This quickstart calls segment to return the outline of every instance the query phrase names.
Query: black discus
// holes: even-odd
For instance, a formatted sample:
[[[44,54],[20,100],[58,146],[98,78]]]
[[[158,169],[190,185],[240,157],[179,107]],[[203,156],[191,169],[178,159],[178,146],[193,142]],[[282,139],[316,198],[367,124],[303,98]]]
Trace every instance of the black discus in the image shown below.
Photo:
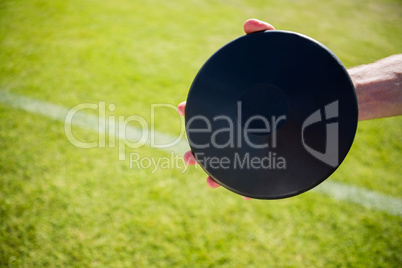
[[[262,199],[274,199],[290,197],[304,192],[316,186],[330,176],[344,160],[353,142],[357,126],[358,116],[357,100],[353,83],[341,61],[325,46],[306,36],[294,32],[273,30],[245,35],[225,45],[209,58],[195,77],[188,95],[185,113],[186,130],[191,149],[198,162],[209,176],[221,185],[234,192],[248,197]]]

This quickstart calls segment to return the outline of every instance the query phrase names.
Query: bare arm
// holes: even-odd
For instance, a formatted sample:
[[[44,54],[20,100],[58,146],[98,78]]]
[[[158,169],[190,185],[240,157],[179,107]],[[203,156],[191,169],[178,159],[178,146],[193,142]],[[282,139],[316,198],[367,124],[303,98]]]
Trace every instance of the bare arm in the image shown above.
[[[402,54],[397,54],[366,65],[354,67],[348,70],[356,89],[359,109],[359,121],[364,120],[402,115]]]

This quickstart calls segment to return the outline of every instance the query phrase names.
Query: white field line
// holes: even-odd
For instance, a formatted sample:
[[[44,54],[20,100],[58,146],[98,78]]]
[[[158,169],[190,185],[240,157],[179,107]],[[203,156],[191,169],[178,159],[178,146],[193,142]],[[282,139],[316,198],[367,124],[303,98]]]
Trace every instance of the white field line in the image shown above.
[[[380,193],[359,187],[329,180],[327,180],[312,190],[316,192],[327,195],[335,199],[357,204],[369,209],[373,209],[395,215],[402,216],[402,199],[385,195]],[[28,112],[39,114],[44,116],[64,123],[69,109],[65,107],[23,96],[18,95],[11,93],[0,91],[0,102],[11,107],[21,109]],[[73,124],[82,128],[91,130],[100,133],[99,120],[97,116],[80,112],[75,114]],[[189,147],[185,140],[182,140],[175,145],[168,148],[163,148],[163,150],[179,154],[183,154]],[[142,135],[142,131],[135,127],[126,125],[126,137],[130,140],[136,140],[140,139]],[[169,135],[154,131],[159,145],[164,141],[173,141],[175,138]],[[149,141],[145,144],[149,145]]]

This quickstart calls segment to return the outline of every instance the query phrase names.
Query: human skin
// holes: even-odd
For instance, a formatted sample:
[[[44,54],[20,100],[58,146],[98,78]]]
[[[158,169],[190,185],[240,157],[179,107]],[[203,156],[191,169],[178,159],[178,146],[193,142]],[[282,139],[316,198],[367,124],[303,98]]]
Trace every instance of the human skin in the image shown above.
[[[402,114],[402,54],[396,54],[369,64],[359,66],[348,69],[349,74],[355,86],[359,110],[359,121],[387,117],[397,116]]]
[[[356,90],[359,112],[359,121],[387,117],[402,115],[402,54],[396,54],[372,63],[351,68],[348,71]],[[254,32],[276,29],[271,24],[255,19],[249,19],[244,24],[244,30],[247,35]],[[193,165],[198,163],[190,150],[184,154],[184,161],[189,165]],[[177,112],[184,117],[186,102],[184,101],[178,105]],[[210,177],[207,177],[207,183],[212,189],[221,186]],[[251,198],[242,196],[243,199],[248,200]]]

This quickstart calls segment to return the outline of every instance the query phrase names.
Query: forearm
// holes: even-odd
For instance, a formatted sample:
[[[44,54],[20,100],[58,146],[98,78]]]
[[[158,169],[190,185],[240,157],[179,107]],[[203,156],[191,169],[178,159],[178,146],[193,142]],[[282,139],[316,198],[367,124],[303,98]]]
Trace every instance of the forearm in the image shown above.
[[[402,54],[394,55],[370,64],[358,66],[348,70],[356,89],[359,109],[359,121],[364,120],[401,115],[402,115]]]

